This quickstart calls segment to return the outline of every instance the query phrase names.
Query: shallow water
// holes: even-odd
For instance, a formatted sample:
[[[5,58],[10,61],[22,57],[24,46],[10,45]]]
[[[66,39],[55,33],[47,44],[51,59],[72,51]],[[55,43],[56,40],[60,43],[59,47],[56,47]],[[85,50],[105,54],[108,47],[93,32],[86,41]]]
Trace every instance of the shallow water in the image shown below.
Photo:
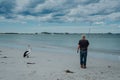
[[[26,50],[28,44],[30,44],[32,48],[33,51],[47,52],[52,53],[59,53],[76,54],[76,51],[79,39],[81,38],[81,35],[69,34],[70,35],[60,34],[39,34],[37,35],[33,34],[29,35],[23,34],[0,34],[0,46],[7,47],[19,48],[25,50]],[[106,58],[108,57],[109,59],[120,60],[120,42],[119,44],[120,39],[120,35],[110,34],[88,34],[90,35],[86,35],[88,40],[89,40],[90,44],[89,49],[88,47],[89,54],[90,56],[102,58]],[[98,54],[99,53],[101,54]]]
[[[33,47],[40,48],[38,49],[43,48],[66,48],[73,49],[77,47],[78,42],[81,37],[81,35],[74,35],[70,34],[72,35],[56,34],[58,35],[54,34],[55,35],[47,34],[41,34],[37,35],[33,34],[29,35],[21,34],[0,34],[0,46],[7,46],[20,48],[24,48],[29,44]],[[87,39],[88,39],[90,43],[89,50],[92,51],[97,52],[95,51],[100,52],[111,53],[116,54],[120,54],[120,42],[119,44],[120,39],[120,35],[110,34],[90,34],[92,35],[87,35]]]

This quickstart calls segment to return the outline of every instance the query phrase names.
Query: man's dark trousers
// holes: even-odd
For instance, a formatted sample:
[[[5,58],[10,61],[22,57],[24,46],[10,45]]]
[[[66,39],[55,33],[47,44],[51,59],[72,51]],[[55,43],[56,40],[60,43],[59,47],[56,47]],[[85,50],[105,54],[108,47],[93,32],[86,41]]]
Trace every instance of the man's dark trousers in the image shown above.
[[[87,50],[80,50],[80,63],[81,65],[85,65],[86,67],[87,55]]]

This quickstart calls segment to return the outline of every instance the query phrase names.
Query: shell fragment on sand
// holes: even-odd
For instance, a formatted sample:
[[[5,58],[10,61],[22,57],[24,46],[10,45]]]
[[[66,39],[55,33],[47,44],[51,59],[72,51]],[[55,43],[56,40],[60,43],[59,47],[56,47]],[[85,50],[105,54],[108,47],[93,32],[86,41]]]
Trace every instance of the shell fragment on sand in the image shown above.
[[[65,70],[66,73],[74,73],[74,72],[69,70]]]
[[[27,62],[27,64],[36,64],[33,62]]]
[[[3,58],[9,58],[6,56],[2,56],[4,57],[0,57]]]

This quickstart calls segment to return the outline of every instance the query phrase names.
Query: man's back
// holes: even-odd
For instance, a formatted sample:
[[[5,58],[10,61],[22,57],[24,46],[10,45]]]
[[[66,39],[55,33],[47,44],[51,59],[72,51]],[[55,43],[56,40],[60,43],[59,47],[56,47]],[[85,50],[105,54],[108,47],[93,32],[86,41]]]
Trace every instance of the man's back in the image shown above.
[[[86,40],[81,39],[79,42],[80,48],[80,50],[87,50],[89,43],[89,42],[90,41]]]

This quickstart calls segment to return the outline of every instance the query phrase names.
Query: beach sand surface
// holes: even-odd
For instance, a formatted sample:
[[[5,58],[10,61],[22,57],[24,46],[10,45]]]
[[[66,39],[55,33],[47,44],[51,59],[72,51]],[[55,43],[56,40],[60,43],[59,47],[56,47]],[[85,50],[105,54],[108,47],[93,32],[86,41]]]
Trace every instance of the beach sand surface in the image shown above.
[[[61,53],[52,53],[36,51],[32,51],[31,55],[30,53],[30,58],[23,58],[23,56],[24,50],[15,48],[6,48],[0,47],[0,80],[120,80],[120,62],[113,61],[102,59],[101,59],[90,57],[88,54],[87,69],[81,69],[80,66],[79,58],[79,54],[75,53],[77,54]],[[67,69],[73,73],[66,72]]]

